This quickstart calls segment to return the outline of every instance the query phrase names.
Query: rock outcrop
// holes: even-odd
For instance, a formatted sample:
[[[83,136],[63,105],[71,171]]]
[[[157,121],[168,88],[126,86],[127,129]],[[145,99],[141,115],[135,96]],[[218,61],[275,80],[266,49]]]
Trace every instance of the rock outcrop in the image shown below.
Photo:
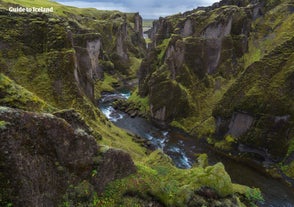
[[[153,41],[153,49],[149,52],[151,57],[147,57],[141,65],[139,81],[139,91],[141,96],[149,96],[151,111],[151,116],[156,119],[167,121],[172,120],[179,116],[183,117],[187,114],[182,111],[177,114],[176,110],[181,110],[186,107],[186,111],[192,110],[188,90],[196,87],[197,83],[203,80],[207,74],[212,74],[223,73],[226,77],[238,72],[237,61],[248,49],[248,35],[250,31],[250,22],[252,21],[251,10],[246,8],[232,6],[230,7],[222,7],[206,12],[200,10],[187,16],[183,15],[178,15],[160,19],[155,23],[149,34]],[[166,91],[162,83],[176,86],[174,91],[172,86]],[[175,94],[171,99],[163,97],[167,97],[171,96]],[[169,107],[170,103],[176,107]],[[157,99],[161,96],[162,100]],[[179,101],[180,105],[176,106]]]
[[[127,153],[117,150],[110,149],[103,153],[99,152],[99,147],[94,138],[81,128],[74,128],[63,119],[58,118],[50,114],[34,113],[4,107],[0,107],[0,118],[1,122],[0,137],[1,144],[0,153],[0,161],[1,170],[0,174],[1,182],[1,196],[0,205],[11,203],[15,206],[56,206],[61,203],[62,197],[70,185],[77,185],[84,180],[87,180],[97,192],[101,193],[104,189],[107,183],[115,179],[124,177],[136,171],[133,161]],[[98,172],[94,176],[93,172]]]
[[[103,79],[104,72],[121,73],[126,75],[131,64],[129,56],[135,57],[140,57],[144,54],[145,44],[140,27],[142,24],[142,20],[139,14],[125,14],[117,12],[115,15],[109,12],[95,20],[69,13],[66,18],[46,14],[42,15],[25,13],[10,13],[5,10],[0,10],[1,26],[1,36],[0,41],[1,49],[1,71],[20,84],[24,86],[52,104],[62,108],[71,104],[73,99],[80,98],[85,94],[90,100],[94,101],[94,85],[95,81]],[[13,28],[8,25],[13,24],[17,25]],[[43,77],[41,83],[38,77]],[[23,69],[30,65],[30,69]],[[81,26],[82,23],[87,29]]]
[[[293,112],[291,104],[293,99],[288,91],[292,90],[290,85],[286,84],[289,75],[286,71],[291,71],[288,64],[293,62],[293,57],[294,50],[293,37],[276,48],[269,54],[259,61],[252,64],[237,81],[227,92],[214,112],[215,117],[222,119],[223,125],[226,129],[222,132],[238,137],[241,142],[259,149],[265,149],[277,160],[282,161],[288,152],[292,126],[291,119]],[[236,109],[249,113],[245,115],[233,113]],[[267,78],[261,78],[264,74]],[[250,70],[254,69],[254,73]],[[225,121],[230,119],[230,121]]]
[[[291,27],[293,26],[293,2],[285,0],[281,1],[245,1],[223,0],[210,7],[199,8],[194,10],[160,19],[153,23],[153,27],[149,32],[152,43],[147,56],[143,61],[139,73],[139,96],[148,97],[150,108],[150,114],[152,118],[180,127],[189,132],[202,137],[214,137],[212,143],[217,147],[219,143],[237,146],[245,145],[266,153],[272,163],[281,162],[287,158],[286,171],[289,175],[293,176],[289,159],[293,154],[293,102],[291,93],[293,92],[293,80],[291,65],[293,61],[293,41],[294,31]],[[280,17],[273,20],[273,14]],[[256,155],[252,154],[248,156],[253,159]]]

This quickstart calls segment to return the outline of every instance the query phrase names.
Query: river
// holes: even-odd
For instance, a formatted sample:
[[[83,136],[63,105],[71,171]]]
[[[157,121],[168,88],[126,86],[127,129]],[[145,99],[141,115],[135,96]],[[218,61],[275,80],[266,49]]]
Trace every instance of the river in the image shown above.
[[[210,164],[214,164],[221,161],[224,165],[233,182],[246,185],[252,187],[257,187],[262,191],[265,201],[265,203],[258,205],[262,207],[294,207],[294,190],[283,183],[264,174],[248,166],[228,158],[219,155],[214,152],[204,143],[176,129],[171,128],[165,129],[157,126],[145,119],[140,117],[131,118],[128,114],[114,109],[111,104],[112,104],[113,100],[120,99],[127,99],[131,94],[127,91],[119,93],[104,93],[98,105],[100,109],[110,121],[114,123],[117,126],[150,141],[153,145],[162,150],[171,157],[176,166],[180,168],[190,168],[196,160],[195,154],[202,153],[208,154]]]

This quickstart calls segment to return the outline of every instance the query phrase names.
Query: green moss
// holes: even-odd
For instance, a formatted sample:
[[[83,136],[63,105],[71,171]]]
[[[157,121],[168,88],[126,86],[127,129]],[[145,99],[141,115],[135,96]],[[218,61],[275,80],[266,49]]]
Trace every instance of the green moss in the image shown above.
[[[220,140],[222,141],[218,141],[214,143],[214,147],[221,150],[225,150],[228,151],[232,149],[231,143],[225,140]]]
[[[158,55],[158,59],[162,61],[163,61],[164,56],[165,54],[165,50],[166,50],[169,43],[171,39],[164,39],[162,43],[161,44],[157,46],[157,50],[161,51],[160,52]]]
[[[249,49],[248,53],[244,56],[245,60],[245,68],[254,62],[260,60],[263,56],[267,54],[276,47],[282,43],[290,39],[293,35],[293,15],[289,15],[288,4],[288,0],[281,3],[278,1],[267,1],[267,8],[273,10],[268,11],[264,16],[257,19],[252,25],[252,32],[250,36],[249,43]],[[273,8],[275,6],[268,6],[269,5],[276,5],[279,4],[277,7]]]
[[[197,160],[199,168],[200,167],[204,168],[208,166],[208,158],[207,154],[200,154],[199,156],[198,154]]]
[[[128,77],[129,78],[136,78],[137,76],[138,71],[140,67],[142,60],[142,59],[134,57],[130,57],[130,62],[131,66],[129,72],[130,73]]]
[[[148,114],[150,109],[149,106],[149,98],[147,97],[142,98],[138,93],[138,89],[136,88],[131,94],[130,98],[128,100],[129,103],[133,103],[137,106],[136,107],[140,109],[140,111],[146,114]]]
[[[245,194],[246,198],[250,201],[251,201],[252,206],[253,205],[258,202],[263,202],[264,200],[264,199],[261,193],[260,189],[256,188],[252,189],[248,189]]]
[[[101,93],[104,92],[113,92],[115,90],[113,86],[114,84],[118,82],[118,80],[112,76],[106,73],[104,73],[104,77],[103,80],[99,80],[95,82],[94,90],[95,92],[95,98],[98,99],[101,97]]]
[[[232,135],[229,134],[225,136],[224,140],[218,141],[214,140],[213,139],[211,144],[214,144],[214,147],[218,149],[228,151],[232,149],[232,145],[235,143],[237,143],[237,139],[232,136]]]
[[[236,141],[236,137],[235,139],[232,135],[228,134],[230,135],[225,136],[225,141],[228,143],[235,143]]]
[[[52,111],[55,109],[42,100],[40,98],[14,82],[4,75],[0,73],[0,90],[1,92],[0,103],[2,106],[6,106],[10,107],[36,111],[43,111],[47,112]]]
[[[5,130],[7,125],[10,123],[0,120],[0,130]]]
[[[287,155],[288,156],[292,155],[290,154],[294,152],[294,139],[292,139],[294,138],[290,139],[289,144]]]
[[[147,44],[153,43],[151,42],[153,41],[149,38],[145,38],[146,45]]]
[[[283,168],[283,170],[286,174],[288,176],[292,178],[294,178],[294,161],[291,162],[291,163]]]
[[[227,92],[215,109],[214,113],[215,117],[219,116],[228,120],[232,115],[234,111],[244,111],[257,117],[257,119],[254,125],[247,133],[247,134],[241,137],[241,142],[260,147],[266,147],[273,156],[285,157],[288,151],[288,142],[287,135],[285,133],[292,125],[292,121],[286,121],[285,123],[278,126],[275,122],[274,117],[277,117],[294,114],[293,107],[293,96],[291,96],[291,87],[287,81],[291,76],[293,69],[294,58],[293,54],[294,48],[294,39],[292,38],[277,47],[267,55],[263,57],[260,61],[256,62],[246,69],[246,70],[237,80]]]
[[[138,171],[136,174],[132,175],[127,178],[113,182],[108,186],[106,192],[99,198],[100,202],[115,206],[119,204],[124,205],[120,202],[125,199],[121,198],[126,192],[140,198],[148,200],[149,199],[159,200],[164,206],[187,206],[188,202],[197,190],[202,186],[207,186],[215,189],[220,196],[225,197],[234,193],[245,194],[250,188],[245,186],[232,184],[229,175],[225,172],[224,167],[221,163],[219,163],[213,166],[194,167],[191,169],[182,170],[173,166],[170,158],[165,155],[160,151],[155,151],[148,156],[143,162],[137,162],[137,167]],[[135,199],[131,197],[128,201],[134,204],[138,204]]]
[[[181,118],[174,120],[171,124],[176,127],[180,128],[192,134],[194,134],[200,137],[206,137],[214,134],[216,128],[215,123],[216,122],[212,114],[214,109],[222,98],[225,93],[235,81],[234,79],[226,80],[220,77],[216,77],[210,76],[209,78],[211,83],[211,87],[207,88],[203,86],[201,82],[197,84],[197,88],[194,90],[189,90],[188,93],[191,98],[189,101],[192,109],[189,116],[185,118]],[[221,85],[220,89],[216,90],[213,88],[217,82]]]

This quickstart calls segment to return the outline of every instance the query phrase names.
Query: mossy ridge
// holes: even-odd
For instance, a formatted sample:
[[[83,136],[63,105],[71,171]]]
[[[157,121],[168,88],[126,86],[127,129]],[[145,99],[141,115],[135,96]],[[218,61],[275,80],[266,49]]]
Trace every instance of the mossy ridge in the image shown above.
[[[256,22],[253,23],[252,35],[248,36],[251,38],[249,42],[249,51],[245,56],[245,61],[243,61],[242,53],[237,55],[240,59],[238,60],[237,69],[228,70],[229,67],[237,67],[229,63],[223,62],[223,64],[218,66],[219,73],[212,76],[208,76],[212,84],[203,84],[204,87],[201,87],[200,81],[194,78],[192,81],[188,80],[188,75],[184,74],[183,76],[187,76],[186,79],[178,76],[176,80],[184,84],[188,89],[193,87],[193,90],[188,90],[190,95],[194,98],[193,104],[193,115],[186,118],[177,119],[172,122],[174,126],[180,127],[188,131],[199,126],[206,122],[206,120],[212,120],[207,122],[208,129],[200,126],[199,133],[201,135],[213,133],[214,129],[212,112],[217,103],[221,100],[223,95],[238,78],[237,78],[243,70],[243,63],[246,67],[251,63],[258,60],[267,54],[279,44],[280,44],[290,39],[293,31],[290,27],[294,21],[292,21],[293,15],[289,15],[292,3],[289,1],[277,2],[268,2],[266,6],[266,13],[262,16],[256,19]],[[248,18],[249,13],[246,9],[234,6],[224,6],[207,12],[203,11],[194,11],[183,15],[181,14],[168,17],[160,21],[170,21],[175,28],[187,19],[199,18],[204,16],[208,19],[198,31],[194,31],[193,35],[200,34],[207,25],[212,25],[215,23],[227,18],[229,16],[233,16],[233,22],[242,22],[244,18]],[[153,61],[152,64],[159,64],[158,69],[162,63],[167,49],[172,38],[167,38],[162,41],[156,48],[158,59]],[[235,48],[238,52],[238,41],[244,40],[244,37],[235,35],[241,29],[236,26],[239,25],[233,23],[231,40],[230,38],[226,38],[226,44],[233,44],[237,46]],[[268,49],[263,51],[257,50],[252,51],[257,46],[253,46],[253,39],[263,44],[267,44]],[[196,44],[195,42],[204,41],[199,38],[191,37],[183,38],[187,43]],[[214,86],[213,82],[216,83],[223,78],[221,90],[210,90]],[[266,42],[264,37],[266,33],[270,37],[272,33],[273,38],[269,38],[274,41],[274,45]],[[267,29],[263,30],[262,27],[256,27],[253,25],[260,25],[264,23],[272,29]],[[157,74],[159,70],[152,66],[152,68],[149,72],[149,74]],[[144,81],[146,86],[149,79],[150,80],[152,76],[147,76]],[[290,35],[283,36],[285,31],[290,31]],[[261,36],[257,40],[253,38],[257,34]],[[179,33],[172,30],[170,30],[171,34],[169,35],[172,37],[173,33]],[[280,18],[272,18],[272,15],[276,15]],[[196,99],[205,101],[201,101],[202,106],[201,107],[198,100]],[[196,85],[186,85],[191,82]],[[204,21],[192,21],[198,23]],[[206,112],[202,113],[202,112],[204,108]],[[205,128],[204,129],[203,133],[201,128]],[[226,56],[228,60],[230,56]],[[223,54],[227,51],[222,51]],[[193,122],[196,123],[193,127]],[[280,13],[284,15],[278,15]],[[189,66],[187,70],[189,72]],[[197,99],[193,97],[198,97]],[[210,108],[210,110],[205,109]]]
[[[119,68],[132,66],[132,63],[125,63],[115,56],[116,52],[116,45],[120,29],[126,25],[127,30],[125,36],[124,43],[128,48],[129,57],[141,58],[144,54],[145,46],[144,39],[140,37],[138,31],[136,31],[135,24],[137,13],[130,13],[126,14],[118,11],[102,11],[94,9],[84,9],[65,6],[48,0],[42,1],[38,1],[16,0],[10,1],[6,0],[1,5],[6,11],[8,4],[15,4],[28,7],[36,6],[49,7],[51,6],[55,8],[55,12],[43,15],[43,17],[47,17],[51,23],[55,22],[57,26],[61,22],[65,22],[65,26],[70,29],[74,33],[100,33],[103,47],[103,52],[99,58],[106,61],[112,61],[116,66],[115,70],[120,73],[124,73],[127,72]],[[49,31],[46,31],[46,23],[39,21],[44,26],[44,35],[38,33],[37,37],[47,36],[46,35],[55,37],[57,33],[50,35]],[[28,14],[13,14],[12,17],[16,15],[28,16]],[[38,14],[31,14],[29,15],[38,18]],[[34,22],[34,19],[32,19],[26,23]],[[20,23],[25,22],[25,18],[20,21]],[[45,45],[41,45],[37,48],[43,48]],[[6,30],[5,34],[9,34]],[[56,41],[48,41],[48,43]],[[15,48],[23,48],[21,46]],[[48,49],[48,45],[47,47],[43,49]],[[16,31],[15,29],[10,31]],[[59,40],[60,46],[61,44]]]
[[[149,101],[148,97],[141,98],[143,97],[139,96],[138,88],[136,88],[131,94],[130,98],[128,99],[128,103],[134,103],[136,108],[137,108],[142,112],[144,113],[142,114],[146,114],[146,115],[150,113],[149,102]]]
[[[266,56],[260,61],[256,62],[249,67],[236,82],[228,91],[225,95],[217,110],[220,109],[220,111],[228,113],[226,109],[230,102],[237,106],[242,105],[242,108],[238,107],[240,111],[246,111],[255,114],[270,113],[274,115],[278,115],[288,113],[292,114],[293,112],[287,110],[290,108],[277,105],[277,104],[269,106],[262,106],[261,102],[262,103],[272,102],[274,104],[273,98],[283,98],[277,92],[278,88],[282,86],[281,82],[285,82],[286,75],[292,72],[292,68],[291,63],[293,58],[294,57],[290,55],[294,52],[294,37],[273,50],[271,53]],[[249,104],[249,99],[247,102],[246,100],[253,96],[264,100],[262,101],[257,100],[261,108],[256,108],[256,103],[254,106]],[[237,107],[230,107],[231,111],[232,110]],[[226,114],[222,113],[222,116],[226,117]],[[242,104],[245,100],[247,104]],[[241,94],[239,90],[243,91]],[[259,77],[263,77],[262,79]]]
[[[265,56],[259,61],[251,65],[228,91],[214,112],[215,117],[221,117],[224,119],[228,119],[234,111],[242,111],[250,114],[256,119],[254,124],[244,136],[239,137],[238,141],[255,147],[266,148],[271,157],[278,162],[285,160],[282,164],[284,172],[289,176],[293,176],[292,171],[291,157],[293,152],[293,148],[291,144],[293,141],[293,135],[285,133],[293,128],[294,104],[292,93],[293,87],[289,82],[289,78],[291,79],[294,70],[293,65],[294,58],[293,54],[294,50],[293,43],[293,37],[274,49],[272,52]],[[278,121],[280,117],[284,117],[284,122],[283,120]]]
[[[79,37],[79,43],[84,44],[87,38],[92,39],[101,38],[104,45],[99,59],[106,68],[110,68],[108,72],[113,72],[113,64],[110,60],[110,56],[113,51],[119,29],[122,24],[129,24],[135,21],[134,17],[134,13],[126,14],[116,11],[99,11],[95,9],[80,9],[61,5],[48,1],[26,1],[16,0],[14,1],[2,1],[1,4],[6,11],[7,2],[16,3],[23,6],[41,6],[45,7],[54,6],[57,10],[52,14],[17,14],[7,17],[7,13],[1,11],[1,39],[7,47],[1,51],[0,57],[1,61],[1,72],[3,72],[18,83],[33,92],[53,106],[60,109],[67,108],[73,108],[80,112],[93,127],[97,131],[101,130],[103,136],[108,144],[117,147],[123,146],[123,148],[139,157],[146,152],[131,141],[131,137],[110,123],[81,91],[78,86],[74,77],[75,52],[70,41],[69,30],[73,32],[73,37]],[[114,80],[112,77],[106,74],[106,79],[102,86],[96,87],[96,97],[98,98],[103,90],[111,89],[111,84]],[[132,74],[134,73],[141,58],[135,58],[137,54],[129,54],[134,63]],[[38,38],[32,43],[33,38],[27,38],[30,31],[36,31],[39,37],[46,37],[44,43],[44,38]],[[128,26],[129,31],[126,31],[131,35],[137,32]],[[16,23],[16,28],[10,27],[11,22]],[[121,143],[121,137],[126,137],[125,141]],[[101,26],[99,22],[104,22],[106,26]],[[106,44],[109,38],[112,44]],[[131,42],[134,40],[126,40]]]
[[[125,196],[130,195],[129,199],[133,201],[133,205],[137,204],[135,198],[139,198],[149,201],[155,200],[164,206],[188,206],[197,191],[203,186],[210,187],[215,190],[220,198],[216,199],[224,203],[239,200],[239,196],[237,194],[243,195],[242,200],[246,201],[245,194],[251,189],[248,187],[240,185],[232,184],[230,178],[226,173],[222,164],[220,163],[213,166],[203,167],[193,167],[192,169],[186,170],[179,169],[173,166],[170,159],[160,151],[155,151],[148,156],[143,162],[137,162],[138,171],[136,174],[121,180],[117,180],[108,186],[104,194],[100,197],[98,199],[101,204],[106,204],[116,206],[125,205]],[[245,206],[240,203],[236,206]],[[209,202],[214,202],[213,199]]]
[[[21,86],[17,84],[6,76],[1,73],[0,74],[0,85],[1,95],[0,104],[3,106],[8,106],[10,107],[36,111],[52,112],[55,108],[51,106],[38,97]]]
[[[176,76],[176,80],[180,87],[187,95],[186,97],[188,101],[190,108],[189,116],[185,118],[180,117],[173,120],[172,125],[183,129],[189,132],[195,132],[197,127],[197,134],[200,136],[214,132],[214,123],[212,115],[212,111],[214,107],[222,97],[222,96],[235,80],[234,78],[227,80],[218,74],[212,75],[206,75],[200,79],[198,74],[193,74],[196,73],[184,64],[180,73]],[[161,81],[163,84],[164,80],[169,80],[171,76],[170,72],[164,64],[159,68],[155,70],[153,64],[155,64],[162,61],[165,55],[167,49],[167,45],[169,45],[170,39],[165,39],[161,45],[157,46],[157,51],[160,51],[157,61],[153,61],[149,75],[145,80],[153,83]],[[187,38],[183,40],[187,45],[196,38]],[[215,85],[219,85],[217,89],[214,89]],[[207,122],[206,120],[213,120]],[[162,88],[160,85],[160,91]],[[152,73],[151,71],[155,71]]]
[[[172,34],[180,34],[184,24],[187,20],[191,20],[192,22],[192,26],[194,29],[192,36],[200,36],[205,29],[210,26],[212,26],[220,22],[224,22],[229,17],[233,17],[234,21],[238,21],[241,19],[246,17],[247,15],[244,9],[244,8],[232,5],[228,5],[230,6],[222,6],[222,7],[207,11],[201,10],[195,10],[193,11],[175,15],[167,16],[164,20],[167,24],[171,25],[169,33],[171,34],[168,36],[172,36]],[[158,44],[162,44],[162,41],[159,41]]]
[[[142,158],[145,154],[145,150],[137,144],[132,141],[132,137],[126,132],[120,129],[115,126],[105,118],[97,108],[92,104],[90,100],[84,97],[85,98],[76,98],[72,103],[71,107],[80,112],[85,119],[85,122],[95,131],[94,136],[97,133],[102,135],[103,139],[102,138],[101,143],[118,148],[124,149],[132,155],[134,159],[138,159]],[[0,73],[0,88],[2,96],[0,101],[1,105],[30,111],[47,112],[51,113],[58,110],[58,109],[49,105],[44,101],[37,96],[18,85],[4,75]],[[121,141],[122,137],[125,138],[123,142]],[[95,138],[99,139],[100,135]]]
[[[244,55],[245,67],[246,68],[256,61],[260,60],[263,56],[269,53],[276,47],[284,42],[288,40],[294,35],[293,24],[293,16],[289,10],[289,7],[294,4],[290,1],[286,0],[281,2],[276,0],[271,6],[267,7],[268,10],[265,14],[254,21],[251,26],[251,34],[249,38],[249,52]],[[267,1],[268,5],[272,2]]]

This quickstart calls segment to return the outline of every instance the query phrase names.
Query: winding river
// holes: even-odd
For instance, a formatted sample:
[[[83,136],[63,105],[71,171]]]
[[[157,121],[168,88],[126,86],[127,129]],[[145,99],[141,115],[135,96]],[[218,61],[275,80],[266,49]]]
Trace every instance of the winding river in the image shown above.
[[[112,104],[113,100],[120,99],[127,99],[131,94],[127,91],[123,92],[117,93],[104,93],[98,105],[100,109],[110,121],[114,123],[118,127],[122,128],[150,141],[154,146],[161,149],[170,156],[177,167],[182,168],[190,168],[195,160],[196,159],[195,154],[202,153],[208,154],[210,164],[213,164],[217,162],[222,162],[225,166],[226,170],[229,174],[233,182],[246,185],[252,187],[260,188],[265,199],[265,203],[258,205],[264,207],[294,207],[294,190],[286,185],[277,180],[267,176],[245,165],[238,162],[216,154],[216,153],[209,149],[207,145],[199,141],[176,129],[171,128],[165,129],[156,126],[147,120],[139,117],[131,118],[128,114],[114,109],[111,104]]]

